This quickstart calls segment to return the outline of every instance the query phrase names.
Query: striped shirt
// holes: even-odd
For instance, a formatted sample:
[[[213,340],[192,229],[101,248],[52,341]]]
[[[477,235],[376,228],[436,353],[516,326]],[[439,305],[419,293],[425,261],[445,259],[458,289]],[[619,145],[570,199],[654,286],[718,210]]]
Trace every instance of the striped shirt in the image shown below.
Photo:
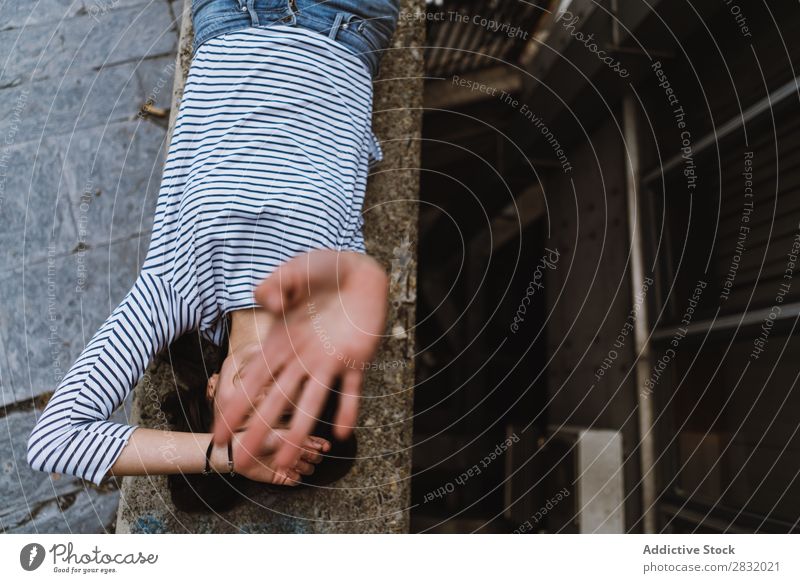
[[[109,421],[156,355],[184,333],[195,330],[219,345],[223,339],[223,318],[229,311],[254,307],[253,289],[279,265],[301,252],[324,248],[364,252],[361,212],[370,164],[383,158],[371,128],[372,86],[370,75],[362,61],[341,43],[303,28],[279,25],[264,28],[247,28],[213,38],[200,46],[191,64],[162,176],[149,250],[140,274],[127,295],[96,333],[59,384],[28,440],[28,461],[34,469],[80,476],[99,485],[137,427]]]

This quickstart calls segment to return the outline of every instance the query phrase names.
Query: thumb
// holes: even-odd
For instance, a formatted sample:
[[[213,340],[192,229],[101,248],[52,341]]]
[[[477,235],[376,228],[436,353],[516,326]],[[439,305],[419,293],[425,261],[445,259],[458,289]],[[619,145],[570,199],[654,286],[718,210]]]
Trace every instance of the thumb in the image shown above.
[[[257,301],[265,308],[274,314],[278,314],[292,308],[315,291],[338,287],[347,271],[346,267],[352,264],[352,255],[358,254],[322,249],[318,249],[296,256],[279,267],[257,287],[254,294]]]
[[[297,263],[289,261],[278,268],[266,279],[256,287],[254,294],[256,301],[270,312],[277,315],[291,308],[301,296],[301,290],[302,273]]]

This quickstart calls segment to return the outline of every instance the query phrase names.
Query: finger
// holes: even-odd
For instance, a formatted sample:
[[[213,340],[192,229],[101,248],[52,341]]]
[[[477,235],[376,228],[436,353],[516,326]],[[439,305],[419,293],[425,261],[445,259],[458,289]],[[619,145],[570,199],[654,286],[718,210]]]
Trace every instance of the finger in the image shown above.
[[[317,464],[321,462],[323,458],[322,453],[314,451],[304,450],[302,454],[300,459],[310,463]]]
[[[345,264],[351,261],[352,253],[329,250],[315,250],[295,257],[278,268],[263,282],[255,290],[256,300],[267,309],[276,313],[288,309],[317,289],[331,287],[338,284],[346,271]]]
[[[252,360],[262,375],[277,376],[282,368],[291,360],[295,352],[295,345],[294,338],[290,338],[285,322],[281,320],[275,322],[268,331],[265,337],[255,346],[258,353]]]
[[[302,446],[304,453],[314,456],[321,455],[321,444],[315,441],[309,436],[305,440]]]
[[[292,402],[303,380],[305,373],[304,368],[296,361],[292,361],[281,373],[276,380],[270,392],[251,416],[247,427],[239,439],[239,457],[242,461],[244,467],[250,465],[258,455],[264,439],[274,428],[276,423],[287,404]],[[290,463],[280,465],[291,467]],[[283,448],[279,444],[278,451]]]
[[[297,471],[293,470],[289,470],[282,472],[275,472],[275,483],[279,485],[292,486],[296,486],[300,484],[301,476]]]
[[[303,448],[303,452],[300,459],[313,463],[318,463],[322,461],[323,457],[322,445],[311,440],[311,438],[308,438]]]
[[[249,351],[239,355],[230,355],[224,360],[217,379],[214,402],[215,406],[227,400],[235,399],[239,390],[234,382],[234,376],[242,363],[242,359],[250,356]],[[216,443],[225,442],[232,436],[235,429],[227,420],[222,420],[217,413],[212,429]]]
[[[330,442],[326,439],[315,436],[309,436],[308,440],[312,443],[314,448],[321,451],[327,451],[330,447]]]
[[[257,407],[258,396],[266,390],[291,358],[293,349],[283,322],[276,322],[270,329],[265,339],[242,351],[241,355],[232,355],[224,362],[218,383],[218,398],[215,402],[217,409],[213,429],[215,443],[226,443],[232,432],[238,430],[246,421],[249,425],[248,415]],[[236,388],[233,380],[238,369],[241,388]]]
[[[271,430],[265,438],[262,446],[259,452],[259,456],[264,456],[274,454],[277,450],[285,441],[284,434],[286,430]],[[320,438],[315,438],[324,443],[320,443],[309,438],[303,445],[303,460],[318,464],[322,457],[322,445],[329,442]],[[234,442],[234,448],[239,452],[237,442]],[[239,435],[236,436],[238,441]]]
[[[294,469],[300,474],[305,476],[309,476],[313,474],[315,470],[315,466],[312,464],[301,460],[295,465]]]
[[[218,392],[215,402],[216,411],[213,428],[214,438],[215,443],[227,443],[233,432],[237,431],[247,420],[250,413],[256,405],[260,397],[273,381],[273,376],[268,364],[263,361],[259,349],[257,354],[251,354],[243,365],[241,356],[231,359],[231,366],[221,372]]]
[[[346,439],[352,432],[356,424],[360,400],[361,388],[363,380],[363,375],[360,370],[350,369],[344,373],[342,378],[341,391],[337,414],[335,420],[333,432],[338,439]]]
[[[327,452],[331,449],[331,445],[329,441],[325,440],[325,439],[314,436],[310,436],[309,439],[315,442],[319,448],[323,452]]]
[[[276,463],[280,465],[291,466],[293,461],[297,458],[300,445],[307,439],[318,420],[318,416],[330,392],[329,382],[333,377],[332,373],[323,371],[314,376],[309,377],[305,383],[292,420],[291,428],[287,434],[285,443],[281,446],[276,454]]]
[[[290,308],[300,295],[303,290],[303,278],[302,259],[296,258],[283,264],[258,286],[254,293],[256,300],[265,308],[273,313],[278,314]]]

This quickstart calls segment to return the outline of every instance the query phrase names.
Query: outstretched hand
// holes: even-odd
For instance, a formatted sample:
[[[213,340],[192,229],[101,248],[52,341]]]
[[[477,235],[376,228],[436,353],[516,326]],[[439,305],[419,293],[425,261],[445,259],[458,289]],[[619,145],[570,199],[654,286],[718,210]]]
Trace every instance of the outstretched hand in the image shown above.
[[[247,420],[247,429],[240,434],[237,445],[242,451],[234,456],[245,464],[256,457],[259,446],[285,413],[291,417],[288,431],[274,458],[277,465],[289,468],[302,452],[302,446],[314,427],[337,379],[341,381],[339,403],[334,422],[334,435],[341,440],[349,436],[356,422],[364,370],[377,349],[385,326],[388,287],[386,274],[374,259],[360,253],[317,250],[298,256],[280,267],[255,290],[256,300],[276,318],[263,340],[241,350],[238,362],[226,361],[221,369],[217,398],[218,413],[215,418],[214,441],[225,444],[231,437],[233,430]]]

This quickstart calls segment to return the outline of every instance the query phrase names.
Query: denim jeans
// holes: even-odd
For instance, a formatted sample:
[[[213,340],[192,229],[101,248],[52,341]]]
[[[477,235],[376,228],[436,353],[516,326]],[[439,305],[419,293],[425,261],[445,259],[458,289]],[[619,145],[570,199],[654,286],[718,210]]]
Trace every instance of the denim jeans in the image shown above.
[[[249,27],[266,27],[277,24],[303,27],[326,35],[340,42],[361,58],[373,78],[377,73],[382,52],[387,48],[396,27],[399,11],[399,0],[192,0],[192,18],[194,29],[194,53],[207,40],[226,33]]]

